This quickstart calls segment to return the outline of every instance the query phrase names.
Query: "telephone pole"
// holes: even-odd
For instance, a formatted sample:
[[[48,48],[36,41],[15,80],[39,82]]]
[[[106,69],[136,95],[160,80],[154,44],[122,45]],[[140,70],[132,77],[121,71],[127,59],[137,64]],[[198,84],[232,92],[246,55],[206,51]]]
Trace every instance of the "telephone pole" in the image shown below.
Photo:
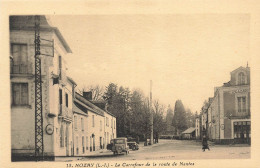
[[[151,129],[150,127],[151,131],[151,135],[150,142],[152,146],[153,144],[153,118],[152,103],[152,80],[150,80],[150,101],[149,105],[150,115],[150,123],[151,121],[150,125]]]
[[[43,142],[43,123],[42,104],[42,86],[41,65],[41,61],[40,54],[41,56],[40,47],[40,41],[41,43],[40,36],[40,16],[35,16],[35,41],[34,39],[35,47],[35,156],[36,160],[43,160],[43,153],[44,149]]]

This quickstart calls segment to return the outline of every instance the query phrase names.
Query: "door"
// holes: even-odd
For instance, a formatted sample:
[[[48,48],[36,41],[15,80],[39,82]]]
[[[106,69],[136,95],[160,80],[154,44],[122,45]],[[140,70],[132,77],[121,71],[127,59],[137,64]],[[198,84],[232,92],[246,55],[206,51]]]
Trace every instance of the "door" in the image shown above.
[[[100,149],[104,149],[102,147],[102,138],[101,136],[99,142],[100,140]]]
[[[66,136],[65,139],[66,145],[65,143],[66,147],[66,156],[69,156],[69,150],[70,152],[69,143],[69,124],[66,124],[66,134],[65,132]]]
[[[93,151],[95,151],[95,135],[93,135]]]

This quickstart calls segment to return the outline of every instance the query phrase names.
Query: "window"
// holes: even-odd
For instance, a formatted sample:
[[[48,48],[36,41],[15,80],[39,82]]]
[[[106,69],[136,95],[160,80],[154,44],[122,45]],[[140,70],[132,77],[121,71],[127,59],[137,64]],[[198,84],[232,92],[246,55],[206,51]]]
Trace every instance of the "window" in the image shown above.
[[[66,103],[66,107],[68,107],[68,94],[66,92],[65,97]]]
[[[62,103],[62,89],[59,89],[59,102],[61,106]]]
[[[107,116],[106,119],[106,126],[109,127],[109,120]]]
[[[84,136],[82,136],[82,152],[84,155],[85,151],[85,146],[84,148],[85,144],[84,141]]]
[[[234,138],[237,139],[251,138],[251,125],[250,121],[237,121],[239,122],[235,122],[233,123],[234,129]]]
[[[27,53],[27,45],[25,44],[11,44],[11,54],[13,58],[12,73],[26,73],[27,71],[28,58]]]
[[[114,122],[114,130],[115,128],[115,120]]]
[[[92,137],[90,135],[90,153],[92,150]]]
[[[76,154],[79,154],[78,143],[78,136],[76,136]]]
[[[84,118],[81,118],[81,126],[83,132],[84,130]]]
[[[92,115],[92,127],[95,127],[94,119],[94,115]]]
[[[63,57],[59,56],[59,66],[58,64],[60,70],[61,68],[62,70],[62,58]]]
[[[244,96],[242,97],[237,97],[237,101],[238,103],[237,102],[238,108],[238,112],[246,112],[246,97]]]
[[[61,122],[60,135],[60,147],[64,147],[64,132],[63,125]]]
[[[86,150],[88,150],[88,137],[86,137]]]
[[[113,128],[113,119],[111,119],[111,128]]]
[[[241,85],[245,84],[245,76],[243,72],[240,72],[238,76],[238,84]]]
[[[102,131],[102,121],[100,119],[100,131]]]
[[[68,135],[69,137],[68,133],[69,135],[69,129],[67,124],[66,125],[65,139],[65,146],[67,147],[69,142],[68,141]]]
[[[75,131],[77,128],[77,116],[74,116],[74,121],[75,125],[74,123],[75,127]]]
[[[13,83],[12,86],[12,104],[15,105],[28,105],[28,83]]]

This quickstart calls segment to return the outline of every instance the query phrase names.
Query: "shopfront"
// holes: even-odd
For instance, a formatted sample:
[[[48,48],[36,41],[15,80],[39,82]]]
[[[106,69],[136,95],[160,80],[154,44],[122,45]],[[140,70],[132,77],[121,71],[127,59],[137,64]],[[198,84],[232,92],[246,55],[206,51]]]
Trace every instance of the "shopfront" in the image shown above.
[[[251,141],[251,121],[249,120],[236,120],[232,122],[233,124],[233,136],[235,143],[250,143]]]

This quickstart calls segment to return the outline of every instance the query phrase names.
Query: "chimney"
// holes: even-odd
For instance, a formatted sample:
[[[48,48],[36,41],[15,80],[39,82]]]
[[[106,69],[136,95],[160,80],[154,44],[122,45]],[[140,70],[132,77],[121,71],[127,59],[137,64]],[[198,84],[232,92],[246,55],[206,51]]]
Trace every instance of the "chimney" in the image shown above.
[[[96,101],[92,102],[92,103],[97,106],[103,110],[107,111],[107,103],[104,101]]]
[[[90,91],[88,92],[83,92],[83,97],[88,100],[91,101],[92,99],[92,92]]]

